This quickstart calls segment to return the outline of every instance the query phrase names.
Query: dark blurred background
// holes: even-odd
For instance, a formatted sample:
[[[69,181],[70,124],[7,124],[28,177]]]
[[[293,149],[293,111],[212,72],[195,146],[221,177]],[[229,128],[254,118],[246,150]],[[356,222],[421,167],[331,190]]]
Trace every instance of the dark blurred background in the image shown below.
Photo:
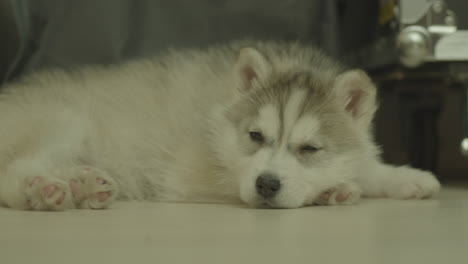
[[[380,87],[379,95],[381,106],[376,119],[377,142],[383,146],[385,161],[396,164],[410,163],[414,166],[434,170],[443,181],[468,180],[468,162],[460,151],[460,142],[465,136],[465,81],[458,72],[464,72],[464,61],[457,61],[455,65],[461,69],[455,74],[451,62],[429,62],[417,69],[408,69],[399,63],[394,39],[405,26],[397,19],[402,11],[400,0],[284,0],[280,1],[262,0],[89,0],[0,0],[0,80],[7,82],[29,72],[50,67],[68,68],[88,64],[108,64],[157,54],[169,47],[201,47],[220,42],[243,38],[297,40],[320,47],[327,53],[354,67],[362,67],[369,71]],[[457,14],[457,30],[468,29],[468,19],[462,10],[468,10],[468,2],[461,0],[447,0],[445,4]],[[412,4],[428,5],[431,0],[413,0]]]

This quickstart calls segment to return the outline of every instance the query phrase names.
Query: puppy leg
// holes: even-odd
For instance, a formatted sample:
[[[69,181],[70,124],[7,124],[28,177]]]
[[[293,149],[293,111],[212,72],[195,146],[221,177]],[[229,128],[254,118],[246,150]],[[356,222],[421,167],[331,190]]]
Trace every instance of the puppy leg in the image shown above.
[[[440,191],[440,184],[436,177],[430,172],[403,166],[398,167],[387,165],[377,161],[376,161],[369,165],[368,170],[357,177],[357,181],[363,191],[363,196],[370,197],[383,197],[399,199],[420,199],[432,197]]]

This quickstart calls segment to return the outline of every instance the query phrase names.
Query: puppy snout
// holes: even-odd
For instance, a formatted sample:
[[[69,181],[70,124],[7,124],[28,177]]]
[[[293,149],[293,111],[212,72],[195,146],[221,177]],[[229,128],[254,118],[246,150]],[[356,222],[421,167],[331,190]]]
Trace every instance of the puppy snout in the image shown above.
[[[271,174],[265,173],[266,174],[262,174],[257,178],[256,183],[256,190],[259,195],[266,199],[274,197],[277,194],[281,187],[281,183],[277,176]]]

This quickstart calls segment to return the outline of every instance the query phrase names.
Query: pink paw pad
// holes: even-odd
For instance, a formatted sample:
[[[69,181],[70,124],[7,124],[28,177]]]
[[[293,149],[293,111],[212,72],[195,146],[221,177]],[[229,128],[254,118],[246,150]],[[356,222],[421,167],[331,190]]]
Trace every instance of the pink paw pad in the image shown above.
[[[55,194],[57,187],[55,185],[51,184],[52,185],[48,185],[44,187],[43,186],[43,190],[46,195],[49,199],[51,197]]]
[[[98,201],[103,202],[107,200],[110,196],[110,192],[99,192],[96,194]]]
[[[48,186],[43,187],[43,191],[45,194],[47,198],[52,198],[56,193],[58,189],[58,188],[56,185],[52,184],[50,185],[46,185]],[[58,206],[59,205],[64,201],[65,197],[65,192],[62,192],[55,202]]]
[[[347,200],[349,198],[350,194],[346,192],[339,192],[335,197],[336,201],[339,202],[343,202]],[[333,191],[326,191],[320,195],[320,199],[325,200],[329,200],[331,198],[332,192]]]
[[[30,208],[38,210],[42,210],[46,209],[51,210],[56,210],[60,207],[54,207],[63,205],[67,197],[66,189],[59,183],[54,180],[49,179],[42,176],[38,176],[33,178],[28,184],[28,196],[27,201]]]
[[[102,209],[106,207],[115,200],[117,193],[116,184],[110,176],[106,172],[94,167],[86,166],[80,166],[71,168],[71,172],[75,176],[68,182],[73,195],[73,201],[78,208]]]
[[[357,202],[360,196],[360,191],[352,185],[342,185],[344,186],[339,186],[335,188],[329,189],[321,193],[318,197],[314,202],[315,204],[320,205],[326,205],[349,204],[353,204]]]
[[[344,193],[340,193],[336,196],[336,200],[339,202],[343,202],[345,201],[350,197],[348,196],[351,194],[347,193],[342,192]]]

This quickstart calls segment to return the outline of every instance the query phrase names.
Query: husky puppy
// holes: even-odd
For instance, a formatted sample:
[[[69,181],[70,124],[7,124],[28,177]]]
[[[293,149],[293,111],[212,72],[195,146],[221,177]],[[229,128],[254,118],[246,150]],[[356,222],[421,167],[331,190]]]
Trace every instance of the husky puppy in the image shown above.
[[[310,47],[295,43],[251,42],[238,42],[205,50],[188,50],[172,51],[156,59],[135,61],[119,66],[86,68],[70,72],[56,70],[31,75],[3,88],[0,103],[0,203],[11,208],[37,210],[62,210],[70,208],[105,208],[116,199],[191,202],[243,202],[253,207],[294,208],[316,204],[354,204],[361,196],[405,199],[430,197],[439,191],[440,184],[430,172],[404,167],[385,165],[379,160],[379,149],[373,141],[372,120],[377,107],[376,87],[362,70],[349,70]]]

